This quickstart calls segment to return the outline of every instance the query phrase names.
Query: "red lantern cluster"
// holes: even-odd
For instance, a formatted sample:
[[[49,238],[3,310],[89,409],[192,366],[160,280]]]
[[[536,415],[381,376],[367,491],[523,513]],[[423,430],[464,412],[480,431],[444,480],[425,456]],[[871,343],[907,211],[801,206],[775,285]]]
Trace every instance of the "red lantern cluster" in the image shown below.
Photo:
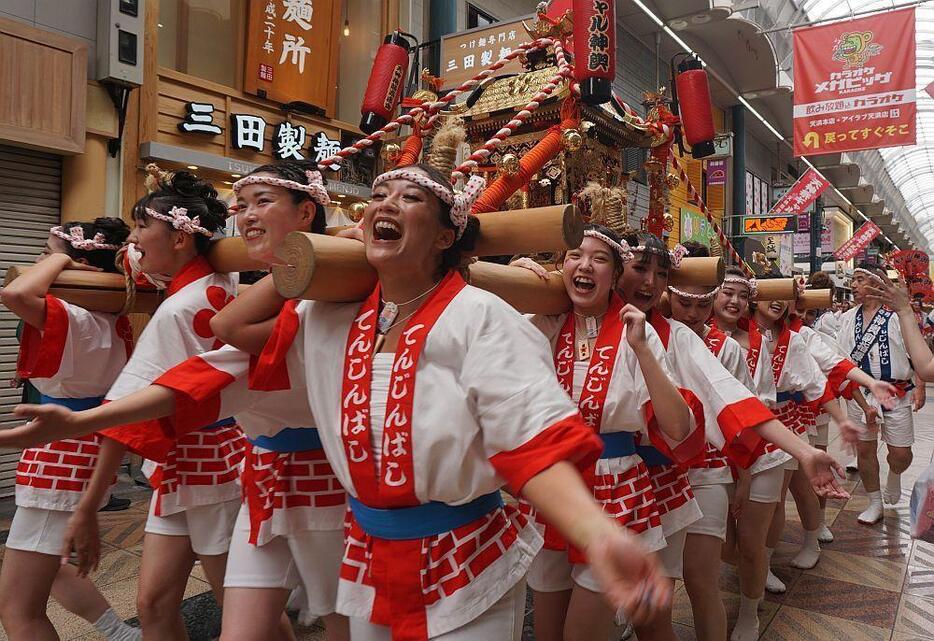
[[[713,121],[708,77],[699,60],[692,58],[678,64],[678,73],[676,77],[676,93],[679,104],[684,136],[690,146],[693,158],[701,158],[715,154],[714,139],[716,134]]]
[[[377,51],[361,107],[362,117],[359,128],[368,135],[381,128],[388,123],[401,99],[408,69],[410,43],[396,30],[385,37],[384,42]]]
[[[594,105],[605,103],[611,99],[612,82],[615,78],[615,58],[616,54],[615,33],[616,29],[615,12],[615,0],[573,0],[574,76],[580,85],[582,101]]]

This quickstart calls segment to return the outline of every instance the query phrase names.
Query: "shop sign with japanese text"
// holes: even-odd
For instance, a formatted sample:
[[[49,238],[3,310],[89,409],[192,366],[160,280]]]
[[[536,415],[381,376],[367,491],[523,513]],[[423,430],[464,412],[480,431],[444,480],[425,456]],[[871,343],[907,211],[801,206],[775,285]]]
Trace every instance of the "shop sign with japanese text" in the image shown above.
[[[794,152],[796,156],[836,153],[916,144],[916,93],[915,8],[870,15],[869,17],[794,30]]]
[[[873,222],[867,220],[853,235],[853,236],[840,246],[833,254],[836,259],[842,261],[846,261],[852,259],[865,249],[870,243],[874,239],[881,234],[881,229]]]
[[[772,208],[769,214],[794,214],[799,215],[805,212],[829,186],[829,182],[815,170],[809,168],[792,186],[788,191],[783,194]]]
[[[792,233],[797,231],[797,216],[790,215],[788,216],[744,216],[742,220],[743,224],[743,234],[775,234]]]
[[[530,40],[522,25],[523,19],[531,22],[534,16],[527,16],[512,21],[496,23],[489,26],[444,36],[441,42],[441,75],[444,81],[442,89],[451,89],[472,78],[482,70],[510,53],[515,46]],[[524,70],[518,58],[514,58],[497,71],[494,76],[520,73]]]
[[[325,108],[331,103],[335,84],[331,76],[337,52],[337,39],[340,6],[336,0],[251,0],[249,4],[243,91],[282,103],[300,103]]]

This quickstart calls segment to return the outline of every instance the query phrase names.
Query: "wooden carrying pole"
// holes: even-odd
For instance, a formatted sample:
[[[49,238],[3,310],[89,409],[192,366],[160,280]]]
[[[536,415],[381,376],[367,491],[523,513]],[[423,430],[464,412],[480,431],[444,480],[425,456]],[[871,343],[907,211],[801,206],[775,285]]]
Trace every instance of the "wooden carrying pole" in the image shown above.
[[[272,268],[277,288],[285,297],[344,302],[363,300],[376,284],[376,273],[365,259],[365,248],[359,241],[327,235],[294,232],[289,234],[276,255],[285,263]],[[579,247],[583,239],[583,226],[577,208],[571,204],[530,209],[480,214],[480,234],[472,254],[478,256],[523,254],[574,248]]]
[[[813,309],[827,309],[831,307],[833,300],[832,289],[807,289],[800,293],[797,299],[796,304],[797,308],[802,310]]]
[[[477,262],[469,265],[470,284],[495,294],[522,313],[555,315],[570,311],[571,302],[566,292],[561,274],[552,272],[547,280],[543,280],[533,272],[527,269],[487,262]]]
[[[473,253],[478,256],[491,256],[540,253],[579,247],[583,239],[583,221],[574,205],[567,204],[518,210],[509,210],[482,214],[477,217],[480,222],[480,234]],[[333,236],[344,230],[354,227],[354,224],[327,228],[326,234]]]
[[[64,270],[54,282],[48,293],[56,297],[89,310],[111,313],[116,313],[122,309],[126,300],[125,281],[121,274],[95,272],[79,270]],[[151,314],[158,306],[163,296],[159,292],[148,290],[137,290],[134,307],[130,312]],[[30,265],[13,265],[7,269],[5,285],[9,285],[16,278],[34,267]]]
[[[757,290],[756,301],[773,301],[778,300],[793,301],[797,300],[797,287],[794,278],[782,278],[780,279],[769,279],[757,280]]]
[[[682,259],[680,267],[669,271],[669,284],[676,286],[703,286],[716,287],[722,283],[725,272],[725,265],[722,257],[687,257]]]

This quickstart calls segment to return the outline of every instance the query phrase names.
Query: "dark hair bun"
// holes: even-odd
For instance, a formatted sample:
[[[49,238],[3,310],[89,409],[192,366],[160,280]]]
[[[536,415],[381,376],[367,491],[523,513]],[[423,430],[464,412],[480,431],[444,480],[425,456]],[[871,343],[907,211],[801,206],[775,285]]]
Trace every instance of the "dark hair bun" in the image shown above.
[[[122,245],[126,240],[130,233],[130,229],[126,222],[120,218],[112,217],[98,217],[93,222],[93,233],[102,233],[105,237],[108,244]]]

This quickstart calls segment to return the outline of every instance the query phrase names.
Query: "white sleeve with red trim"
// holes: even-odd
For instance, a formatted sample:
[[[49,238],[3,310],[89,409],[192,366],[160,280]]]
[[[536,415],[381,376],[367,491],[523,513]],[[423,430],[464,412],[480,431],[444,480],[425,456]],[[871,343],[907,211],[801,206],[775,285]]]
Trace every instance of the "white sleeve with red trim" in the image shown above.
[[[124,340],[116,334],[116,315],[93,312],[48,295],[46,299],[46,320],[43,331],[24,324],[17,367],[18,376],[29,379],[40,392],[48,396],[63,398],[82,398],[103,396],[126,362],[128,351]]]
[[[692,391],[699,399],[703,407],[704,426],[706,440],[741,464],[751,463],[755,448],[758,444],[759,437],[745,432],[775,417],[751,391],[730,374],[717,357],[713,355],[699,336],[685,325],[672,321],[672,343],[669,347],[669,352],[677,361],[677,370],[683,386]]]
[[[812,356],[828,380],[835,395],[839,395],[848,383],[847,374],[857,366],[845,356],[840,355],[838,351],[830,348],[817,331],[807,327],[802,327],[799,334],[805,342]]]
[[[719,354],[719,359],[721,363],[728,372],[747,389],[754,394],[758,394],[756,388],[748,367],[745,360],[741,346],[732,337],[726,337],[722,348]]]
[[[802,393],[806,403],[817,404],[824,402],[832,397],[828,380],[817,363],[812,356],[803,338],[795,332],[791,332],[785,363],[777,387],[781,391]]]
[[[460,383],[474,412],[481,434],[484,451],[496,470],[514,490],[519,491],[527,480],[560,460],[590,465],[602,449],[602,444],[593,432],[585,426],[577,408],[558,383],[549,346],[540,331],[500,300],[484,292],[477,297],[482,298],[467,326],[466,353],[460,372]]]

